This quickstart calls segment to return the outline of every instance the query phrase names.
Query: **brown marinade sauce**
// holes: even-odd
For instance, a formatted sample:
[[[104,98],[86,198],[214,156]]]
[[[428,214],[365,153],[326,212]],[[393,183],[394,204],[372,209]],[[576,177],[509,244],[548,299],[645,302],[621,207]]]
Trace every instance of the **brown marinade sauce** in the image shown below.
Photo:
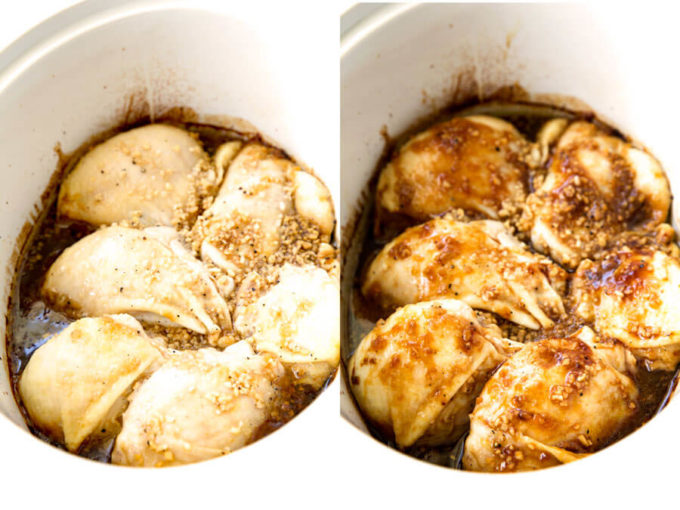
[[[20,255],[10,295],[7,316],[6,342],[8,367],[15,399],[29,428],[34,435],[55,446],[63,448],[35,428],[21,402],[18,391],[19,378],[32,353],[54,335],[69,325],[72,320],[52,309],[41,300],[40,289],[47,271],[62,251],[80,239],[96,230],[88,225],[76,222],[65,223],[58,220],[56,213],[56,200],[58,188],[46,190],[43,212],[36,221]],[[329,377],[321,390],[290,384],[291,376],[287,374],[281,382],[279,395],[281,404],[257,431],[254,440],[261,438],[278,429],[300,412],[329,384],[334,375]],[[230,140],[255,141],[268,145],[259,135],[247,134],[218,126],[191,122],[178,122],[172,114],[167,118],[159,118],[154,121],[180,127],[197,135],[207,153],[212,156],[220,145]],[[95,460],[108,463],[121,423],[116,422],[92,435],[81,446],[77,454]],[[57,174],[63,178],[89,148],[121,132],[150,123],[149,117],[127,124],[94,137],[59,164]]]
[[[352,282],[346,287],[351,289],[347,298],[347,316],[343,317],[345,328],[342,353],[342,359],[346,366],[351,356],[365,335],[372,330],[378,320],[387,318],[394,310],[385,310],[361,293],[361,284],[372,261],[386,244],[406,229],[421,222],[404,216],[379,210],[375,203],[375,191],[380,170],[385,166],[393,154],[413,136],[434,124],[456,116],[483,114],[499,117],[511,123],[529,140],[534,140],[540,128],[546,121],[556,117],[561,117],[573,120],[585,120],[593,123],[610,135],[629,140],[621,132],[605,124],[590,113],[575,113],[549,106],[520,102],[489,101],[484,103],[460,105],[445,109],[417,123],[396,139],[386,138],[386,146],[367,187],[356,225],[346,246],[360,246],[357,267],[343,267],[343,277]],[[651,419],[666,405],[675,386],[677,372],[659,371],[648,371],[641,365],[635,380],[640,393],[638,414],[631,424],[619,433],[609,444],[618,441]],[[569,318],[557,323],[553,328],[536,331],[528,330],[487,312],[481,312],[482,315],[491,315],[506,336],[526,342],[552,337],[569,336],[583,326],[582,322]],[[462,456],[467,433],[452,446],[438,447],[411,447],[403,453],[427,462],[462,470]],[[367,421],[366,424],[374,437],[398,450],[393,439]],[[530,192],[534,191],[529,183]]]

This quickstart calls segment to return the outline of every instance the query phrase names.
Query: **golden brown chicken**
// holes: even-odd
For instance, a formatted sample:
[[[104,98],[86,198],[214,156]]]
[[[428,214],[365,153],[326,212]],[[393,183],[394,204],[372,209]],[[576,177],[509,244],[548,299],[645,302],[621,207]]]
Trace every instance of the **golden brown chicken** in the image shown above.
[[[549,327],[565,312],[560,294],[564,289],[566,273],[548,259],[532,253],[499,222],[483,220],[466,223],[444,216],[409,229],[385,246],[369,267],[362,288],[364,294],[386,308],[432,299],[444,297],[462,300],[472,307],[493,312],[508,320],[529,328]]]
[[[571,124],[559,137],[545,179],[527,199],[524,215],[520,223],[522,229],[530,232],[533,247],[570,269],[574,269],[581,260],[604,248],[618,234],[625,230],[648,229],[666,220],[670,204],[669,185],[660,164],[649,154],[620,139],[606,134],[591,123],[579,121]],[[550,131],[550,123],[545,129]]]
[[[615,338],[622,342],[651,369],[674,370],[680,359],[680,314],[677,309],[680,304],[680,260],[652,247],[635,249],[623,247],[607,253],[602,259],[595,262],[588,260],[582,262],[576,272],[571,285],[571,299],[575,307],[575,313],[582,318],[593,323],[594,327],[600,334]]]
[[[348,367],[349,381],[356,399],[365,416],[387,437],[393,437],[400,449],[415,445],[441,445],[454,443],[465,431],[475,398],[494,369],[506,358],[507,352],[517,348],[517,344],[501,338],[500,331],[496,326],[483,324],[477,319],[473,310],[461,301],[446,299],[408,305],[399,309],[385,321],[381,321],[362,341],[350,361]]]
[[[492,219],[505,219],[520,211],[528,192],[529,168],[527,162],[532,162],[530,145],[511,124],[503,120],[487,116],[470,116],[466,117],[456,117],[436,125],[410,139],[397,153],[381,172],[377,188],[377,203],[383,211],[405,215],[418,220],[425,220],[457,208],[481,214]]]
[[[497,472],[507,472],[539,469],[573,461],[605,446],[630,425],[638,410],[638,390],[629,375],[634,368],[634,360],[622,345],[598,343],[592,332],[586,329],[576,336],[565,338],[550,338],[527,344],[502,365],[486,384],[478,399],[470,420],[470,432],[465,444],[463,463],[466,470]]]

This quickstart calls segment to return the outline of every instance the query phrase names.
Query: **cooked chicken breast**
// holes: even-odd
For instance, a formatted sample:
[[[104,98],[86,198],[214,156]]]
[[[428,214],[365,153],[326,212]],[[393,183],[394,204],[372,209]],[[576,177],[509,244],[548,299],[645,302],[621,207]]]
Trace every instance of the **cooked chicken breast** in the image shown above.
[[[533,254],[499,222],[486,220],[464,223],[445,216],[407,230],[384,247],[369,267],[362,288],[364,294],[386,308],[442,297],[459,299],[472,307],[493,312],[520,325],[534,329],[553,325],[553,321],[565,313],[560,293],[564,289],[566,273],[546,258]]]
[[[296,213],[317,227],[324,241],[328,241],[334,226],[334,215],[330,194],[324,185],[315,177],[301,169],[277,150],[257,143],[250,143],[241,150],[229,166],[225,180],[213,204],[199,219],[193,229],[192,236],[196,249],[200,251],[202,260],[211,262],[232,277],[249,269],[255,260],[272,255],[279,249],[281,241],[281,229],[285,218]]]
[[[632,380],[613,366],[579,335],[567,338],[553,338],[527,344],[504,363],[485,385],[471,416],[470,434],[466,440],[463,461],[465,469],[477,471],[500,472],[523,471],[544,468],[572,461],[605,446],[630,424],[638,409],[638,391]],[[609,350],[626,350],[620,345],[609,346]],[[618,353],[617,359],[625,359],[625,353]]]
[[[97,226],[126,221],[135,226],[147,226],[162,225],[178,227],[193,221],[200,211],[200,203],[203,198],[214,194],[221,181],[222,174],[211,164],[200,143],[185,130],[162,124],[151,124],[119,134],[96,146],[82,158],[61,185],[58,200],[58,216],[86,222]]]
[[[202,265],[183,245],[177,233],[171,227],[155,227],[142,230],[114,226],[103,228],[85,237],[65,250],[47,271],[41,294],[56,308],[76,316],[95,316],[114,313],[128,313],[141,320],[166,326],[184,327],[201,334],[209,334],[213,342],[231,330],[230,314],[224,299],[218,291],[215,283]]]
[[[258,352],[266,351],[277,355],[293,372],[300,383],[308,384],[317,388],[321,387],[339,363],[340,322],[339,318],[340,308],[339,285],[337,280],[329,276],[323,269],[310,265],[301,267],[285,264],[277,273],[275,284],[271,286],[256,299],[249,302],[237,303],[234,325],[236,331],[250,342]],[[249,286],[249,282],[245,280],[244,285]]]
[[[456,117],[436,125],[420,133],[408,141],[396,154],[381,172],[377,188],[377,204],[385,211],[408,216],[417,220],[425,220],[456,208],[460,208],[482,214],[491,219],[505,219],[520,211],[527,195],[529,178],[527,162],[531,162],[530,145],[511,124],[503,120],[487,116],[471,116],[467,117]]]
[[[480,323],[470,307],[461,301],[446,299],[408,305],[398,310],[385,321],[381,321],[361,342],[348,365],[349,381],[358,404],[367,418],[388,437],[393,437],[401,449],[415,444],[435,446],[453,443],[465,432],[475,399],[493,370],[506,358],[508,352],[518,347],[515,343],[502,339],[498,327]]]
[[[138,379],[151,371],[161,362],[160,345],[147,337],[139,323],[127,314],[80,319],[50,339],[35,351],[22,374],[18,386],[22,402],[34,425],[52,439],[65,445],[69,451],[75,452],[88,436],[104,427],[122,412],[128,391]]]
[[[651,155],[618,138],[606,135],[591,123],[579,121],[571,124],[559,138],[545,179],[527,201],[521,228],[531,232],[531,241],[535,248],[570,269],[575,268],[581,260],[604,248],[618,234],[624,230],[647,229],[659,224],[667,218],[671,198],[668,182],[660,165]]]
[[[265,422],[276,399],[275,380],[283,374],[283,368],[275,356],[255,354],[247,342],[241,341],[220,351],[211,348],[177,352],[132,394],[130,404],[123,416],[123,427],[116,440],[112,456],[112,463],[137,466],[171,466],[209,459],[234,451],[255,439],[258,428]]]
[[[575,306],[575,314],[591,322],[600,334],[618,339],[631,349],[633,353],[651,369],[674,370],[680,360],[680,315],[677,308],[680,303],[680,260],[652,248],[635,249],[622,248],[608,252],[600,261],[583,261],[576,272],[571,285],[571,300]]]

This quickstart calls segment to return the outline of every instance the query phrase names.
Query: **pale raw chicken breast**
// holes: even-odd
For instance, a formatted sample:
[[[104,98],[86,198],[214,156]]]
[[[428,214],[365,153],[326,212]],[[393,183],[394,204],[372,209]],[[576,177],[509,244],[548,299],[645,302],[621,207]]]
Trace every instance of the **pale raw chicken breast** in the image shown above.
[[[575,313],[580,317],[593,323],[594,327],[600,334],[615,338],[622,342],[651,369],[674,370],[680,360],[680,314],[677,309],[680,304],[680,260],[661,251],[650,248],[630,249],[624,247],[607,253],[602,259],[595,262],[588,260],[581,262],[571,284],[571,299],[575,306]]]
[[[256,262],[274,254],[280,249],[285,219],[297,214],[317,227],[322,240],[328,241],[334,226],[334,214],[329,192],[317,178],[301,169],[279,150],[257,143],[249,143],[238,153],[229,166],[225,179],[212,206],[200,216],[192,232],[194,246],[204,261],[208,261],[224,271],[232,279],[249,271]]]
[[[75,452],[86,438],[117,417],[123,409],[128,391],[136,381],[156,368],[162,361],[161,344],[150,339],[136,320],[126,314],[93,318],[80,319],[52,337],[34,352],[21,376],[18,387],[23,404],[34,425],[52,439],[65,445],[69,451]]]
[[[177,232],[169,227],[154,227],[141,230],[116,226],[103,228],[85,237],[65,250],[49,268],[42,287],[42,294],[55,308],[77,316],[95,316],[114,313],[128,313],[140,320],[165,326],[184,327],[201,334],[209,334],[213,343],[231,330],[230,314],[224,299],[219,293],[215,283],[201,263],[184,246]]]
[[[630,425],[638,410],[638,390],[629,375],[634,368],[634,359],[621,344],[603,344],[587,329],[567,338],[550,338],[527,344],[504,363],[486,384],[478,399],[470,419],[470,432],[465,444],[463,463],[466,470],[494,472],[509,472],[539,469],[570,462],[604,447]]]
[[[283,375],[284,369],[274,356],[255,354],[247,342],[240,341],[221,351],[210,348],[173,353],[163,366],[154,372],[131,396],[131,402],[123,416],[123,427],[115,442],[112,458],[114,464],[161,467],[184,464],[209,459],[232,452],[254,440],[259,427],[263,425],[276,402],[276,380]]]
[[[216,193],[223,174],[211,164],[200,143],[185,130],[165,124],[152,124],[121,133],[96,146],[81,158],[73,170],[64,180],[61,186],[58,199],[58,216],[81,221],[97,226],[123,222],[142,227],[160,225],[180,227],[191,223],[200,212],[201,200]]]
[[[393,438],[400,448],[407,448],[415,444],[431,446],[453,444],[466,430],[475,399],[495,368],[521,345],[502,338],[498,327],[479,323],[473,310],[461,301],[444,299],[403,306],[384,321],[380,321],[362,341],[350,360],[348,367],[349,381],[357,402],[363,413],[387,438]]]
[[[591,123],[580,121],[571,124],[559,138],[544,180],[527,200],[525,213],[520,223],[522,229],[530,232],[532,244],[537,250],[550,256],[568,269],[574,269],[582,259],[591,257],[606,246],[617,235],[625,230],[646,230],[659,224],[667,218],[671,198],[669,184],[659,163],[649,154],[616,137],[607,135]]]
[[[362,288],[364,294],[386,308],[443,297],[458,299],[475,308],[493,312],[519,325],[534,329],[551,326],[565,311],[560,294],[565,287],[566,273],[548,259],[532,253],[501,223],[489,220],[462,222],[448,217],[434,219],[407,230],[385,246],[369,266]]]
[[[340,327],[340,301],[338,281],[321,268],[311,265],[300,267],[285,263],[276,273],[276,282],[255,299],[238,301],[235,311],[234,329],[243,337],[247,339],[258,352],[266,351],[277,355],[294,373],[297,381],[317,388],[321,387],[339,363]],[[243,285],[247,287],[252,285],[247,279]]]
[[[511,124],[503,120],[487,116],[470,116],[466,117],[456,117],[436,125],[414,136],[401,148],[381,172],[377,188],[377,201],[379,208],[389,213],[397,213],[421,221],[457,208],[482,214],[490,219],[505,219],[520,212],[528,192],[529,172],[531,157],[531,146]]]

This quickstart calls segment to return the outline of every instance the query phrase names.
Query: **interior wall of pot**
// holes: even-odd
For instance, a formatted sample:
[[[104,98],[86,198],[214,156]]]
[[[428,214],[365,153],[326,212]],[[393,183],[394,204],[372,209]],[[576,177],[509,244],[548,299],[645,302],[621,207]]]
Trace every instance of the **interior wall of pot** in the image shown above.
[[[397,136],[418,121],[457,101],[488,98],[501,87],[518,86],[529,94],[527,99],[580,109],[592,109],[598,116],[645,145],[661,162],[669,177],[672,189],[680,187],[680,154],[672,119],[678,114],[676,83],[672,67],[664,56],[668,35],[673,32],[671,21],[650,12],[641,17],[638,10],[616,9],[605,6],[570,4],[535,5],[527,4],[428,4],[390,7],[344,38],[341,66],[341,114],[342,222],[347,240],[364,189],[385,146],[385,132],[392,137]],[[343,415],[356,425],[364,428],[353,402],[344,388],[342,402]],[[642,24],[648,25],[639,32],[658,34],[654,39],[630,36]],[[673,203],[673,224],[677,225],[679,204]],[[343,319],[347,309],[343,301]]]

